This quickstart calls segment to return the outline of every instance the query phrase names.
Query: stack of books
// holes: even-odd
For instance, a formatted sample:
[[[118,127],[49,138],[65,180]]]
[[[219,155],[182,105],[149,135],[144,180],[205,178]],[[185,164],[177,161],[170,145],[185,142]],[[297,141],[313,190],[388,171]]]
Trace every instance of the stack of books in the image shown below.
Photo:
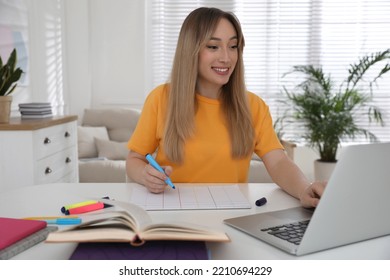
[[[51,103],[47,102],[34,102],[32,103],[23,103],[19,104],[19,109],[22,118],[44,118],[51,117],[53,116],[52,111]]]

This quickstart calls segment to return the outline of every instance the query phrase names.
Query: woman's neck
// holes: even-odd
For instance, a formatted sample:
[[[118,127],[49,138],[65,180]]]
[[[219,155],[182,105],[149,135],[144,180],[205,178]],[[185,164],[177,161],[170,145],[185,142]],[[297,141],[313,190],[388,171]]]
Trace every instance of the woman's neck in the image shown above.
[[[221,88],[219,87],[205,87],[198,84],[196,88],[196,92],[200,95],[211,99],[219,99],[219,97],[221,92]]]

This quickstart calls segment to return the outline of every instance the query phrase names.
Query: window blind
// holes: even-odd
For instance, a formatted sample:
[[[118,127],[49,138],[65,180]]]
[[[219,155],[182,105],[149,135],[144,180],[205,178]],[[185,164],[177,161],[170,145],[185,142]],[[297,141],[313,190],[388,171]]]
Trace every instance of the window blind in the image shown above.
[[[311,64],[323,67],[325,73],[331,74],[337,88],[344,81],[348,74],[347,69],[350,64],[357,62],[359,57],[372,52],[382,51],[390,47],[390,1],[384,0],[276,0],[261,1],[255,0],[196,1],[150,0],[147,6],[149,22],[148,27],[148,51],[150,60],[147,66],[150,80],[150,87],[166,82],[169,78],[174,53],[180,28],[185,17],[194,9],[201,6],[215,7],[235,13],[240,20],[246,41],[244,52],[245,76],[248,90],[257,94],[268,103],[274,120],[281,116],[287,108],[279,101],[285,99],[285,95],[282,91],[283,86],[290,87],[298,82],[291,76],[282,77],[295,65]],[[380,79],[374,89],[373,103],[380,107],[384,115],[385,127],[371,124],[365,119],[360,120],[361,124],[372,132],[382,141],[390,141],[390,74]],[[297,124],[283,129],[284,137],[299,141],[302,134],[302,126]],[[366,142],[364,136],[353,141]]]

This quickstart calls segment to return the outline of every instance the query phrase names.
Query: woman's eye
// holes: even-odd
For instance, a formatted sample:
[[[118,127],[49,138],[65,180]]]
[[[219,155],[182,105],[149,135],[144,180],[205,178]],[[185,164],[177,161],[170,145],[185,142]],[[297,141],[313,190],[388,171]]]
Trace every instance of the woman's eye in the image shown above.
[[[237,49],[238,47],[238,45],[234,45],[229,48],[233,49]]]
[[[214,50],[218,49],[218,46],[210,45],[208,45],[207,48],[210,49]]]

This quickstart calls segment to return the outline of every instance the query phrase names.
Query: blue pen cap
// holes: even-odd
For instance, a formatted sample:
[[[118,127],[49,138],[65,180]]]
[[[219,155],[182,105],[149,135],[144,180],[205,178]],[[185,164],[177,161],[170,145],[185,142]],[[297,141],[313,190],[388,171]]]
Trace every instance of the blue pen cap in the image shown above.
[[[258,207],[262,206],[267,203],[267,199],[264,197],[263,197],[259,199],[255,202],[256,206],[260,206]]]

